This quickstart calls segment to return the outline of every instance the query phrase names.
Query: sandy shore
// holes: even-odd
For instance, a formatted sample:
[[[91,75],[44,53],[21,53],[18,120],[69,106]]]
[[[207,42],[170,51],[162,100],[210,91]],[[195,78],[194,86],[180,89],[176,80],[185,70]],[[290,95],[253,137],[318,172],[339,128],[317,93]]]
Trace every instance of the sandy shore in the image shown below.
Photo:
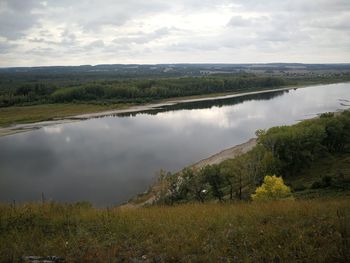
[[[205,101],[225,99],[244,96],[256,94],[269,93],[277,91],[281,91],[293,89],[298,87],[287,87],[285,88],[272,89],[266,90],[249,92],[232,94],[220,96],[206,97],[201,98],[170,100],[164,102],[135,106],[125,109],[106,111],[94,113],[81,114],[79,115],[66,117],[49,121],[38,122],[32,123],[22,124],[18,124],[7,127],[0,127],[0,136],[5,136],[22,132],[30,131],[44,127],[48,126],[55,125],[89,119],[109,116],[121,114],[140,112],[150,110],[158,109],[163,107],[168,106],[185,103],[201,101]]]
[[[249,151],[254,148],[254,147],[257,143],[257,138],[253,138],[248,141],[244,143],[240,144],[224,150],[220,152],[198,162],[190,166],[190,168],[197,170],[198,170],[207,165],[211,165],[218,164],[228,159],[232,159]]]
[[[4,127],[0,128],[0,137],[14,134],[24,132],[30,131],[38,129],[49,126],[57,125],[66,123],[70,123],[79,120],[65,119],[57,119],[59,120],[45,121],[32,123],[20,124],[13,125],[8,127]]]

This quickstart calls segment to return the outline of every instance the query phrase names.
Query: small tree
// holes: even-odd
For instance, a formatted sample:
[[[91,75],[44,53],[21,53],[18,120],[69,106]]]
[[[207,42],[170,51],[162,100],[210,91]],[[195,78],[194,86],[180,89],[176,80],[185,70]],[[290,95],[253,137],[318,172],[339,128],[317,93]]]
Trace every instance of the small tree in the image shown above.
[[[182,176],[183,180],[182,184],[180,186],[180,193],[181,191],[183,197],[187,200],[192,197],[197,201],[204,202],[205,196],[205,191],[207,187],[207,184],[201,173],[197,173],[191,169],[187,168],[185,168],[182,172]]]
[[[265,176],[264,181],[262,185],[256,189],[255,193],[251,196],[254,201],[265,201],[269,200],[290,199],[292,198],[292,194],[290,188],[284,184],[284,182],[282,178],[274,175],[272,176]]]
[[[214,164],[215,165],[208,165],[203,168],[200,170],[200,174],[210,186],[212,191],[213,196],[219,200],[220,202],[223,201],[223,197],[224,195],[221,189],[223,183],[223,179],[220,174],[220,171],[219,166]]]

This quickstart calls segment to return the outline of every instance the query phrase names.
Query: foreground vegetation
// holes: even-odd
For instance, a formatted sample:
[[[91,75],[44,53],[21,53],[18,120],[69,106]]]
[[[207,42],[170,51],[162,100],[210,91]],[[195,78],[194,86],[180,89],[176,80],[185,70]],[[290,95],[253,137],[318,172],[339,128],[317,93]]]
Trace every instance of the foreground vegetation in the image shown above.
[[[0,262],[19,262],[23,255],[36,255],[40,256],[55,255],[65,258],[66,262],[349,262],[350,239],[350,199],[329,200],[295,201],[277,201],[265,203],[210,204],[191,204],[169,207],[154,207],[135,209],[95,209],[83,204],[69,205],[61,205],[53,203],[39,204],[28,204],[16,207],[5,205],[0,206]]]

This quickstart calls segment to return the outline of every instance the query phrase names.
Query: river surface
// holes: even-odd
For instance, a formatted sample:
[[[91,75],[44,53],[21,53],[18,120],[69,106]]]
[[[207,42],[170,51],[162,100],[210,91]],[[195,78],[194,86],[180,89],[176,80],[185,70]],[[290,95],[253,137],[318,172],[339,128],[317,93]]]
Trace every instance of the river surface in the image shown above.
[[[169,106],[157,110],[99,118],[47,127],[32,131],[6,136],[0,138],[0,202],[11,202],[40,201],[43,192],[46,199],[61,202],[89,201],[96,206],[108,206],[123,203],[133,196],[146,190],[154,181],[159,170],[175,171],[225,149],[244,142],[253,137],[257,129],[265,129],[273,126],[293,124],[303,119],[315,117],[319,113],[350,108],[350,83],[339,84],[321,85],[293,90],[251,95],[235,98],[185,103]]]

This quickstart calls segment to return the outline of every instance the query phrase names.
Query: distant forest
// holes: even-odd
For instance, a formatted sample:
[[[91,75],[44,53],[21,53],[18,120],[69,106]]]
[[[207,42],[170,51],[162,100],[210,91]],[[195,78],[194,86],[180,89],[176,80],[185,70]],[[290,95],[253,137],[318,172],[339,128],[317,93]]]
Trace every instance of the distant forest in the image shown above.
[[[6,107],[16,105],[25,105],[55,103],[88,102],[118,103],[125,102],[137,103],[160,99],[183,96],[195,95],[226,92],[234,92],[245,91],[253,89],[262,89],[284,86],[287,82],[280,78],[272,77],[240,76],[228,77],[195,77],[164,79],[138,80],[94,81],[72,85],[61,85],[53,80],[49,82],[26,82],[9,87],[1,90],[0,95],[0,107]]]
[[[0,69],[0,107],[19,106],[58,103],[78,103],[101,104],[128,103],[142,103],[162,99],[177,97],[228,92],[240,92],[275,88],[290,85],[294,85],[346,81],[350,81],[350,66],[346,64],[342,65],[320,65],[290,64],[232,65],[208,64],[198,65],[194,64],[186,65],[109,65],[66,67],[9,68]]]

